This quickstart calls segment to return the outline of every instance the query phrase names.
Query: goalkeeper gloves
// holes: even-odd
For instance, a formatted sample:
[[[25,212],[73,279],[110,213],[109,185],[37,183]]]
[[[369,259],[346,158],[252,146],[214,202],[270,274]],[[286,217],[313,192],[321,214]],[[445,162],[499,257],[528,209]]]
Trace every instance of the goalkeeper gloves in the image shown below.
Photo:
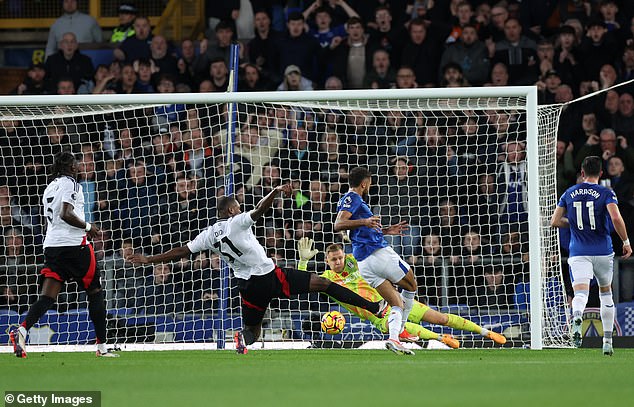
[[[298,269],[303,271],[307,271],[308,261],[316,255],[319,251],[313,248],[314,241],[312,239],[305,237],[298,240],[297,246],[299,257]]]

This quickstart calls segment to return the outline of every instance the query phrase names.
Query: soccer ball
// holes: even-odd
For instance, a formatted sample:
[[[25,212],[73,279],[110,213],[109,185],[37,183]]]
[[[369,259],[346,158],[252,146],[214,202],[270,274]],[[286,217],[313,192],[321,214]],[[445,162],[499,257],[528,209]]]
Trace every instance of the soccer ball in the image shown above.
[[[335,335],[340,333],[343,331],[346,321],[344,316],[338,311],[329,311],[322,316],[321,323],[321,327],[324,332],[331,335]]]

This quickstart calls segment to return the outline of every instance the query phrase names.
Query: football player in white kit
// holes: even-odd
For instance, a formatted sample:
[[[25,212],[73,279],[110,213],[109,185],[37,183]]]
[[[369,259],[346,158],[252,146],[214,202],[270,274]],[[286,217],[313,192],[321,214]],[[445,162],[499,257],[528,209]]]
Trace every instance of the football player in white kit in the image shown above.
[[[311,292],[322,292],[341,302],[360,307],[381,316],[387,308],[386,302],[372,302],[341,286],[315,274],[291,269],[282,269],[266,256],[265,250],[255,237],[251,228],[272,205],[277,194],[282,193],[287,197],[292,195],[292,188],[289,183],[277,187],[261,200],[252,211],[242,213],[239,204],[233,196],[222,197],[218,200],[217,209],[219,220],[201,233],[185,245],[154,256],[147,257],[140,254],[130,255],[127,260],[133,263],[159,263],[182,258],[201,251],[209,250],[220,255],[229,265],[238,281],[238,286],[242,302],[243,329],[233,335],[237,353],[246,355],[248,346],[259,338],[263,316],[272,298],[289,298],[294,295]]]
[[[104,297],[100,282],[100,272],[97,266],[93,248],[86,238],[94,238],[99,232],[99,228],[85,221],[84,208],[84,199],[82,187],[75,179],[77,171],[77,162],[72,153],[65,151],[55,155],[52,171],[53,180],[46,188],[43,195],[43,205],[47,223],[45,238],[43,246],[45,259],[41,273],[44,277],[40,298],[30,307],[24,320],[19,327],[11,330],[9,335],[17,357],[26,358],[26,339],[28,331],[54,304],[64,282],[73,280],[87,292],[89,315],[94,325],[97,339],[97,357],[116,357],[120,356],[107,350],[106,343],[106,311]]]

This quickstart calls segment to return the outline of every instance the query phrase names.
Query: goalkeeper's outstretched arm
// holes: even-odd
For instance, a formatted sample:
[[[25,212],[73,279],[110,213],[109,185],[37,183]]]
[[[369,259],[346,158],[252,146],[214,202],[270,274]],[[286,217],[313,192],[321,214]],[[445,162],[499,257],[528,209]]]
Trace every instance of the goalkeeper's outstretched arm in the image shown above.
[[[297,243],[298,251],[300,259],[297,268],[302,271],[307,271],[308,261],[314,257],[318,252],[318,250],[312,248],[314,241],[306,237],[302,237]]]

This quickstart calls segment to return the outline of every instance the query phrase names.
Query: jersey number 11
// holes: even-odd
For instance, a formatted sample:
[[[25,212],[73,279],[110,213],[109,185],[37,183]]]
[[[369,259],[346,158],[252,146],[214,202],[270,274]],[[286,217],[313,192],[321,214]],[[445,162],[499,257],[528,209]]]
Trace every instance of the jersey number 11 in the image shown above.
[[[573,206],[575,207],[577,224],[577,228],[580,230],[584,230],[583,217],[583,202],[573,202]],[[594,210],[594,201],[588,201],[584,203],[588,210],[588,216],[591,230],[595,230],[596,228]]]

